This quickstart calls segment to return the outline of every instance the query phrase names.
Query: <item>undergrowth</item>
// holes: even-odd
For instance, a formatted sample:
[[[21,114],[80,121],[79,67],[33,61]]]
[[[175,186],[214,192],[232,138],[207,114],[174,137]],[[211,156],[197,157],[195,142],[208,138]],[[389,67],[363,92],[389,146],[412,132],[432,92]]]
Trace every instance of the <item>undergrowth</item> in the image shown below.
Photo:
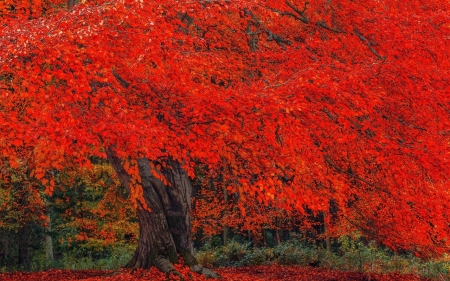
[[[50,262],[45,259],[45,254],[41,251],[34,254],[31,266],[31,271],[41,271],[49,268],[75,270],[117,270],[124,266],[129,261],[133,254],[135,249],[133,245],[119,244],[118,246],[106,248],[100,252],[80,247],[67,252],[63,253],[61,257]]]
[[[240,242],[232,240],[228,242],[226,246],[213,246],[206,244],[196,252],[196,258],[201,265],[208,268],[219,267],[235,267],[272,264],[310,266],[326,268],[344,271],[372,273],[393,273],[412,274],[423,277],[438,280],[450,280],[450,255],[445,255],[439,259],[423,260],[410,254],[397,254],[385,248],[379,247],[373,242],[366,243],[346,237],[339,239],[338,247],[330,252],[322,247],[313,245],[294,239],[287,241],[273,247],[253,248],[250,243]],[[40,271],[50,268],[76,270],[89,270],[93,269],[104,270],[117,270],[126,264],[132,256],[134,249],[132,245],[121,244],[104,250],[101,254],[81,248],[73,249],[52,262],[45,261],[45,253],[39,252],[34,254],[31,266],[31,271]],[[12,267],[0,266],[0,272],[15,271]]]
[[[401,255],[384,248],[378,247],[372,242],[365,244],[347,237],[344,237],[339,240],[340,247],[335,251],[330,252],[319,246],[306,245],[302,242],[297,240],[291,240],[270,248],[252,248],[250,243],[240,243],[236,241],[229,241],[226,246],[216,247],[212,247],[207,244],[196,253],[196,257],[201,265],[208,267],[225,267],[232,266],[239,267],[244,266],[272,264],[310,266],[334,269],[345,271],[372,273],[393,273],[412,274],[426,278],[430,278],[438,280],[450,280],[450,261],[449,256],[444,256],[440,259],[428,260],[423,260],[410,254],[405,254]]]

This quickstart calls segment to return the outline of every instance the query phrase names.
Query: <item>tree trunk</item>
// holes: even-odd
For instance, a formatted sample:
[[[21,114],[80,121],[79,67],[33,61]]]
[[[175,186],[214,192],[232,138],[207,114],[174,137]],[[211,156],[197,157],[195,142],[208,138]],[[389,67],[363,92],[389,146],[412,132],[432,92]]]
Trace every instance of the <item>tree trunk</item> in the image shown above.
[[[229,228],[227,224],[224,224],[223,227],[223,245],[226,246],[229,238],[228,236],[229,230]],[[223,184],[223,180],[222,178],[223,191],[224,199],[224,203],[225,203],[227,207],[226,208],[226,213],[228,210],[229,199],[228,192],[225,185]]]
[[[251,235],[252,235],[253,247],[254,249],[255,247],[255,249],[260,247],[260,240],[258,236],[258,234],[252,232]]]
[[[263,247],[267,247],[268,242],[267,235],[267,231],[269,230],[265,229],[262,229],[263,243]]]
[[[53,245],[51,233],[51,221],[50,212],[48,212],[46,222],[45,232],[44,239],[45,245],[46,259],[48,262],[52,262],[54,260],[53,249]]]
[[[4,230],[0,230],[1,241],[0,248],[0,253],[1,255],[0,260],[2,263],[2,265],[6,263],[6,262],[9,258],[10,254],[10,248],[9,246],[10,242],[9,231]]]
[[[331,240],[329,236],[327,224],[327,220],[325,218],[326,214],[324,214],[324,223],[323,225],[324,229],[325,241],[327,252],[331,253]]]
[[[29,271],[30,269],[31,264],[30,241],[31,227],[28,225],[26,225],[19,229],[18,234],[18,267],[25,270]]]
[[[140,228],[140,234],[137,248],[132,258],[126,267],[133,268],[147,268],[154,266],[166,274],[173,273],[179,275],[175,270],[172,264],[178,262],[178,256],[182,257],[184,261],[194,272],[201,273],[208,277],[219,277],[216,273],[200,266],[194,256],[193,246],[190,225],[191,227],[190,214],[192,185],[187,173],[178,162],[170,159],[160,160],[165,164],[161,171],[153,169],[150,162],[147,158],[141,158],[137,160],[145,204],[150,210],[145,207],[142,203],[138,202],[137,212]],[[116,157],[111,149],[107,149],[107,155],[117,174],[125,187],[130,191],[131,178],[122,165],[122,161]],[[169,184],[164,184],[156,174],[162,174]]]
[[[275,228],[276,245],[277,245],[281,244],[282,240],[282,238],[280,234],[281,230],[281,225],[280,220],[277,216],[275,219],[275,223],[276,229]]]

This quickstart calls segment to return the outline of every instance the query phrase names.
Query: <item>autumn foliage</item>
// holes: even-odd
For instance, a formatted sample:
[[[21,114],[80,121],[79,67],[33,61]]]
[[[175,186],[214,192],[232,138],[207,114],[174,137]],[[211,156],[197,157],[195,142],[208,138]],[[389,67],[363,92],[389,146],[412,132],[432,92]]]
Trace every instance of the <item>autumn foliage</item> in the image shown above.
[[[327,281],[362,280],[399,281],[403,280],[412,281],[425,280],[412,275],[388,274],[384,275],[378,274],[348,273],[323,269],[304,268],[293,266],[289,267],[279,266],[260,266],[258,267],[252,267],[221,269],[218,270],[222,276],[221,280],[228,281],[250,280],[254,281],[275,280],[283,280],[287,281],[294,280],[298,281],[315,280]],[[127,270],[123,270],[119,272],[94,271],[73,271],[51,270],[39,273],[22,273],[0,274],[0,278],[5,278],[12,281],[29,281],[46,280],[50,281],[57,280],[84,280],[88,281],[105,280],[129,281],[140,280],[151,280],[155,281],[172,280],[180,280],[177,276],[172,276],[168,279],[166,275],[154,269],[149,270],[138,270],[134,272]],[[202,276],[189,273],[188,269],[181,266],[177,266],[177,270],[188,276],[186,280],[192,280],[199,281],[208,280]]]
[[[416,1],[292,1],[256,0],[252,1],[115,1],[80,5],[71,11],[53,8],[57,4],[33,2],[32,8],[17,0],[14,10],[3,0],[0,34],[0,153],[2,172],[27,166],[30,177],[44,185],[48,195],[53,194],[55,187],[54,171],[71,165],[91,169],[91,157],[106,158],[106,149],[113,148],[127,174],[131,176],[130,197],[136,207],[146,208],[137,159],[151,159],[151,170],[167,169],[164,158],[179,162],[192,178],[196,167],[214,178],[220,175],[222,187],[231,195],[241,215],[261,213],[253,207],[260,204],[277,209],[294,210],[304,215],[324,213],[330,230],[337,235],[357,229],[367,236],[395,249],[411,250],[425,255],[446,252],[449,246],[450,102],[450,49],[449,2],[444,0]],[[246,225],[243,221],[230,221],[225,224]]]

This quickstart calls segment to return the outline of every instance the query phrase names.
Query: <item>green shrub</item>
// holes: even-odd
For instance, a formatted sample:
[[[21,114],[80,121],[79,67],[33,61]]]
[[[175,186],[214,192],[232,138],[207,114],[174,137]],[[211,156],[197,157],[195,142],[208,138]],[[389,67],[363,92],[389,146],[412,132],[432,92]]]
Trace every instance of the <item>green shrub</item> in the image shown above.
[[[87,270],[91,269],[108,270],[116,270],[125,265],[132,257],[134,250],[134,246],[126,244],[117,244],[113,246],[106,247],[100,251],[92,251],[82,247],[78,248],[74,248],[70,251],[63,253],[61,258],[53,261],[47,261],[45,258],[45,252],[41,251],[36,251],[33,256],[31,268],[34,271],[39,271],[51,268],[55,268],[75,270]]]
[[[386,248],[378,247],[375,242],[363,243],[362,241],[348,237],[340,237],[339,242],[340,246],[337,252],[329,252],[324,249],[317,246],[310,246],[298,240],[291,240],[280,244],[272,248],[266,248],[250,249],[250,243],[240,243],[236,241],[231,241],[225,246],[214,248],[207,244],[201,250],[197,252],[196,257],[200,264],[206,267],[241,266],[248,266],[275,263],[283,265],[318,266],[332,269],[373,273],[387,273],[396,272],[406,274],[413,274],[428,278],[443,280],[450,280],[450,258],[444,256],[444,259],[440,259],[425,261],[418,258],[412,255],[399,255]]]
[[[246,266],[255,265],[259,265],[268,264],[272,262],[274,260],[275,256],[274,252],[272,248],[262,248],[258,249],[255,249],[251,251],[248,251],[246,254],[242,259],[242,265]]]
[[[250,243],[244,244],[238,242],[233,240],[232,240],[227,243],[227,245],[222,247],[221,250],[222,254],[230,261],[240,261],[247,253]]]
[[[214,267],[219,266],[218,260],[218,254],[216,249],[204,249],[196,253],[196,258],[199,264],[203,266],[203,267],[210,268]]]
[[[315,248],[303,246],[302,242],[295,240],[290,240],[290,241],[277,245],[274,249],[274,257],[275,261],[279,264],[286,265],[306,265],[315,264],[319,262],[320,258],[319,251]]]

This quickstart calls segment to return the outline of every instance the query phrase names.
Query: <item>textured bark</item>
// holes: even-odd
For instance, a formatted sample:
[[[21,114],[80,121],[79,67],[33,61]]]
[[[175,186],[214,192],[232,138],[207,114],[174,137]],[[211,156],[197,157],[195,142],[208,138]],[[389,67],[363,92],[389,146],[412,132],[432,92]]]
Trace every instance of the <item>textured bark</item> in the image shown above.
[[[162,193],[158,194],[156,190],[165,188],[164,184],[160,180],[155,178],[150,169],[150,162],[146,159],[139,159],[138,162],[145,202],[150,209],[150,212],[141,205],[137,210],[137,214],[139,219],[140,229],[140,234],[138,246],[132,259],[127,265],[127,267],[140,268],[145,268],[151,266],[155,266],[166,273],[174,269],[167,266],[168,262],[173,263],[178,263],[177,250],[165,213],[167,198],[167,194]]]
[[[137,213],[140,226],[140,234],[137,248],[132,258],[126,267],[133,268],[147,268],[153,265],[163,272],[178,274],[172,264],[178,262],[178,256],[182,257],[184,261],[194,272],[201,273],[208,277],[219,277],[217,274],[200,266],[194,256],[191,232],[190,210],[192,187],[191,182],[186,172],[179,163],[171,159],[161,159],[159,163],[152,163],[146,158],[141,158],[137,160],[143,190],[144,200],[150,211],[142,204],[138,203]],[[127,174],[120,161],[114,154],[112,149],[107,149],[107,155],[119,178],[125,187],[130,190],[131,177]],[[151,168],[157,164],[162,164],[164,161],[164,168],[160,171]],[[162,174],[169,184],[166,184],[154,175]]]

